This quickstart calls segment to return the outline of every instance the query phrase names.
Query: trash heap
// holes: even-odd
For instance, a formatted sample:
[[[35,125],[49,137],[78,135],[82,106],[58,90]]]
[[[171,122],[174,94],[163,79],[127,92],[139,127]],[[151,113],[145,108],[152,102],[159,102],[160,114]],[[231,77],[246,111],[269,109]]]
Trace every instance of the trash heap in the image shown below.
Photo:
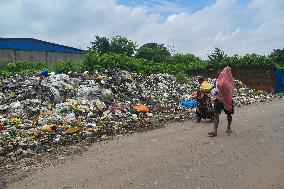
[[[177,121],[195,119],[195,113],[196,111],[194,103],[184,103],[187,102],[194,102],[194,97],[199,86],[196,78],[189,78],[182,81],[171,75],[167,74],[154,74],[147,76],[139,74],[115,70],[102,73],[90,74],[86,72],[81,74],[73,73],[67,74],[52,74],[47,77],[23,76],[0,76],[0,156],[1,160],[15,160],[19,158],[51,151],[59,145],[65,145],[87,139],[95,141],[108,139],[113,136],[131,132],[148,130],[162,126],[164,122],[172,120]],[[276,96],[259,91],[255,91],[248,88],[239,81],[236,80],[234,101],[236,106],[240,106],[269,99],[276,98]],[[214,84],[215,79],[208,79],[208,82]]]

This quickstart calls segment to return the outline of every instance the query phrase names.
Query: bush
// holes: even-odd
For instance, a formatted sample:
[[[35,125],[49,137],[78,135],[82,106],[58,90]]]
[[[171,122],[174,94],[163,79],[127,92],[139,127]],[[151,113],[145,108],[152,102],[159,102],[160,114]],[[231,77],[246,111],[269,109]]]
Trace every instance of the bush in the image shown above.
[[[99,54],[98,54],[94,51],[93,50],[89,50],[87,53],[83,62],[83,69],[88,70],[86,71],[91,71],[98,70],[102,67],[98,66],[100,65],[99,58],[100,58]]]
[[[73,62],[69,60],[65,61],[59,62],[52,66],[51,65],[50,71],[53,71],[57,73],[67,73],[71,71],[72,72],[78,71],[75,69],[77,68],[74,62]]]
[[[180,73],[176,75],[177,80],[181,81],[185,81],[187,79],[188,75],[186,74]]]
[[[32,74],[37,71],[47,68],[47,67],[44,63],[40,63],[24,62],[12,62],[14,63],[10,63],[4,66],[4,68],[2,72],[2,74],[16,74],[25,75]]]
[[[226,66],[230,66],[234,69],[242,68],[243,69],[258,68],[265,69],[284,68],[282,63],[277,63],[275,58],[273,59],[269,57],[255,54],[248,54],[244,56],[237,56],[239,55],[229,56],[225,55],[223,51],[217,49],[209,56],[209,60],[203,60],[191,54],[177,54],[169,57],[162,62],[154,62],[150,60],[135,57],[131,57],[126,54],[106,53],[100,55],[94,50],[90,49],[86,54],[85,58],[82,63],[75,63],[71,61],[66,61],[60,62],[49,68],[50,70],[58,73],[79,72],[83,72],[87,70],[91,72],[95,71],[119,69],[145,74],[162,73],[167,73],[175,75],[181,78],[186,74],[192,74],[195,72],[212,69],[212,71],[220,69]],[[11,63],[5,66],[4,70],[0,71],[1,74],[29,74],[47,68],[43,63],[19,62]],[[280,56],[279,60],[282,60]]]

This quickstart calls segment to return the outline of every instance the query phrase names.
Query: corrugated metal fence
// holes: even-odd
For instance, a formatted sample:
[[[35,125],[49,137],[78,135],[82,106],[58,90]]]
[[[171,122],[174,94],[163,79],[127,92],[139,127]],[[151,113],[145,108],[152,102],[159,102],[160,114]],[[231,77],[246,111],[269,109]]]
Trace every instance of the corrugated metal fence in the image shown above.
[[[0,68],[3,68],[3,66],[9,63],[18,61],[25,62],[40,62],[44,63],[49,66],[53,65],[58,62],[63,61],[69,60],[75,62],[79,62],[83,60],[84,54],[68,53],[53,52],[43,51],[26,51],[20,50],[4,49],[0,49]]]
[[[283,77],[284,70],[280,69],[276,69],[275,72],[275,92],[278,93],[283,92],[283,87],[284,83],[283,85],[284,75]]]

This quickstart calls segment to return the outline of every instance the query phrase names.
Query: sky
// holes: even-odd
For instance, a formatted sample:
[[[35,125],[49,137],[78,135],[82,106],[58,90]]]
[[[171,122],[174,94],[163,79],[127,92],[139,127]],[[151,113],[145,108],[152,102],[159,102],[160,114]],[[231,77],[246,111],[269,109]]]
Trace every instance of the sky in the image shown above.
[[[284,48],[284,0],[172,0],[174,1],[162,0],[70,0],[0,0],[0,37],[13,37],[18,38],[29,37],[74,47],[83,49],[87,48],[97,35],[109,37],[120,35],[136,42],[138,46],[142,45],[149,42],[155,42],[164,44],[170,48],[173,53],[190,53],[200,57],[206,59],[208,54],[212,53],[215,48],[219,48],[227,54],[232,55],[237,54],[241,55],[255,53],[263,55],[267,55],[274,49]]]

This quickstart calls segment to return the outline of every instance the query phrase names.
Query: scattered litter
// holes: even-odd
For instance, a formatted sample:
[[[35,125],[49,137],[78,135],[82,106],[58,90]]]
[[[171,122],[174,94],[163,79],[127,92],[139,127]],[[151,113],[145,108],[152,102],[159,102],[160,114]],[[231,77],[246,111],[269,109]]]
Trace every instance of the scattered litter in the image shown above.
[[[199,85],[197,77],[181,81],[177,80],[174,76],[167,74],[154,74],[147,76],[140,74],[123,71],[106,71],[102,73],[92,75],[87,72],[81,74],[73,73],[69,75],[65,74],[50,74],[45,70],[42,77],[16,75],[12,76],[0,76],[0,155],[6,161],[18,159],[35,154],[52,151],[58,145],[67,145],[72,141],[79,141],[91,138],[99,140],[106,140],[114,136],[161,127],[165,121],[172,120],[179,121],[196,119],[196,108],[195,96]],[[236,79],[235,84],[234,105],[238,107],[257,102],[261,102],[278,97],[278,96],[250,89]],[[216,79],[208,79],[201,88],[210,89],[214,84]]]

